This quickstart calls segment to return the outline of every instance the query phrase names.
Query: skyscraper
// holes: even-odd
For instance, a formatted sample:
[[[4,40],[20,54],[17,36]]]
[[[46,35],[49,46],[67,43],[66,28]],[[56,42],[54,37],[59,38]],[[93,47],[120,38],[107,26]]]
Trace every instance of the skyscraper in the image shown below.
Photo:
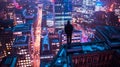
[[[72,4],[71,0],[55,0],[55,28],[58,29],[64,28],[64,24],[68,21],[66,20],[71,20],[72,19],[71,14],[72,8]]]
[[[14,52],[15,55],[16,53],[19,57],[18,58],[17,64],[17,67],[31,67],[32,63],[31,61],[31,57],[30,54],[31,56],[30,51],[30,45],[29,36],[20,36],[16,37],[16,38],[13,44]]]

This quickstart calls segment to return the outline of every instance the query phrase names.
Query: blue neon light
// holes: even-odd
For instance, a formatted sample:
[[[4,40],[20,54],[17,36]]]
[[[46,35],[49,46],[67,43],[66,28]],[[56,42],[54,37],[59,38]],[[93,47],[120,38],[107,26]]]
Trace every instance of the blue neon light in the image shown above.
[[[98,6],[102,6],[104,4],[101,2],[96,2],[97,7]]]

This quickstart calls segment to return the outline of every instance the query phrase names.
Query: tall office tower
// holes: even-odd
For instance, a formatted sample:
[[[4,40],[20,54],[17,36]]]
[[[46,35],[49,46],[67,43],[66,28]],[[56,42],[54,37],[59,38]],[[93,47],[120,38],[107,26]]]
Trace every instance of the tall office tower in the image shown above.
[[[13,44],[14,51],[15,52],[13,53],[18,55],[18,58],[17,67],[31,67],[32,63],[31,64],[30,50],[29,46],[30,48],[30,43],[29,39],[30,41],[29,36],[24,36],[26,35],[22,36],[17,36]]]
[[[14,50],[13,54],[18,54],[18,58],[17,67],[28,67],[32,66],[31,58],[32,56],[32,50],[33,49],[29,50],[32,46],[31,47],[31,42],[35,41],[31,39],[33,39],[32,36],[33,36],[32,33],[32,29],[30,24],[18,24],[20,25],[16,25],[13,29],[13,35],[15,39],[13,45],[13,50]]]
[[[56,33],[52,34],[49,34],[51,47],[51,51],[54,57],[58,52],[60,47],[60,44],[59,35]]]
[[[13,24],[13,20],[1,20],[0,23],[0,60],[4,57],[8,55],[9,54],[11,54],[12,50],[11,46],[12,48],[13,38],[12,30]]]
[[[72,5],[82,5],[83,1],[84,0],[72,0]]]
[[[5,32],[0,33],[0,43],[1,47],[0,45],[1,49],[4,49],[6,53],[6,55],[11,54],[12,50],[13,37],[13,36],[12,32],[7,31]]]
[[[82,39],[82,32],[80,31],[75,30],[72,35],[72,43],[81,42],[83,41],[81,41]],[[67,38],[66,34],[62,34],[62,44],[66,44],[67,42]]]
[[[93,6],[95,4],[95,0],[83,0],[83,5],[88,6]]]
[[[66,24],[67,20],[71,20],[72,19],[71,15],[72,9],[72,2],[71,1],[73,0],[55,0],[55,5],[54,3],[55,7],[55,26],[56,30],[58,30],[64,28],[64,24]]]

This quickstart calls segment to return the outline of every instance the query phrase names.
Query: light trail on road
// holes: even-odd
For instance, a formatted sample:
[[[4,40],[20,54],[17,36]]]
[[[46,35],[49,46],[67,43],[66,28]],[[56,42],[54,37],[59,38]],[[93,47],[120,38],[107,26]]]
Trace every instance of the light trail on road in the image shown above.
[[[88,36],[86,34],[85,30],[78,24],[73,24],[73,26],[74,26],[76,30],[81,30],[82,32],[82,37],[81,41],[82,43],[87,42],[88,42]]]
[[[40,48],[41,34],[41,30],[42,16],[42,6],[38,5],[37,9],[38,7],[37,18],[35,24],[34,30],[35,36],[34,34],[35,38],[35,41],[33,45],[34,46],[33,55],[33,67],[40,67]]]

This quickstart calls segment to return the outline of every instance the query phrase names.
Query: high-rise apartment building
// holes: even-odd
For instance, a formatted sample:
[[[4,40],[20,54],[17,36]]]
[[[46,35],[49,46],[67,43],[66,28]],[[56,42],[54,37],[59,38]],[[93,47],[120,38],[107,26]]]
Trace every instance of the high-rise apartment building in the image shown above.
[[[73,34],[72,35],[72,43],[81,42],[82,38],[82,31],[80,31],[74,30]],[[67,38],[66,34],[62,34],[62,44],[66,44],[67,42]]]
[[[61,44],[60,43],[61,38],[58,37],[60,36],[56,33],[54,34],[49,34],[51,47],[51,51],[54,56],[56,55],[59,50]]]

